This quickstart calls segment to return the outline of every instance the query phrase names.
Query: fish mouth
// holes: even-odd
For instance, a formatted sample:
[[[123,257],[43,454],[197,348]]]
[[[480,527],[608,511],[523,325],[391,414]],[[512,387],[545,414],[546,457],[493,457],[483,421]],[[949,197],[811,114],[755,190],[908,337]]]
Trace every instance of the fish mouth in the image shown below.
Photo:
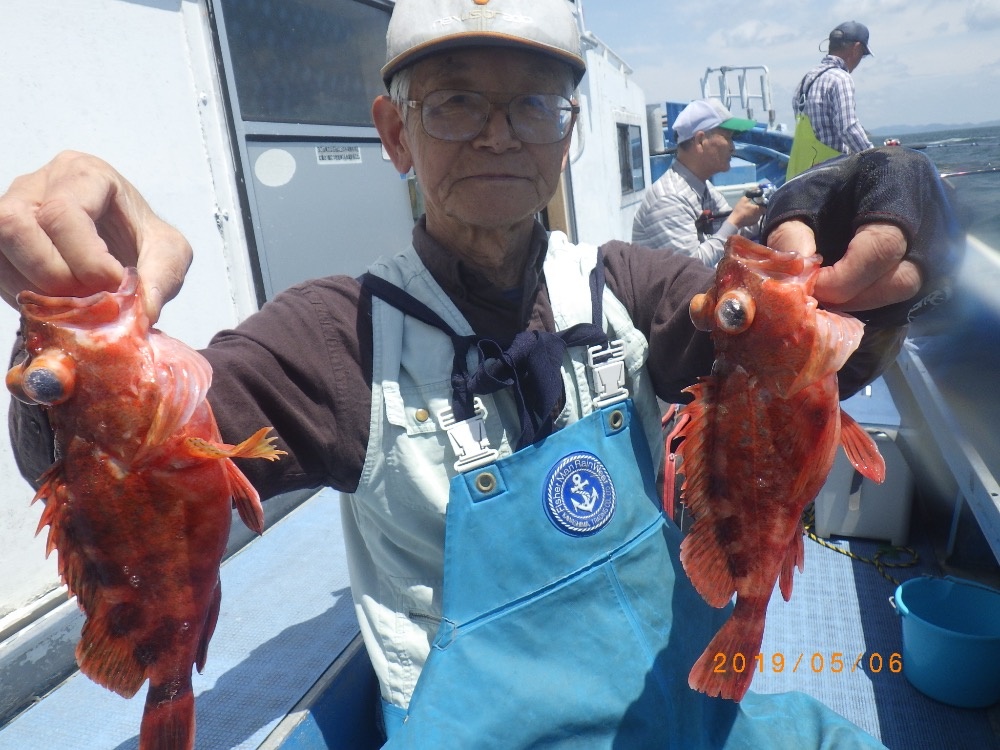
[[[114,292],[102,291],[86,297],[56,296],[48,296],[28,290],[18,293],[16,300],[23,316],[31,320],[45,322],[72,323],[78,319],[89,324],[100,324],[112,322],[119,317],[124,301],[134,297],[139,283],[139,279],[136,269],[129,267],[126,271],[118,290]]]
[[[805,284],[813,277],[823,261],[820,255],[803,256],[793,251],[779,250],[750,242],[741,242],[731,244],[732,254],[748,267],[763,276],[784,281],[794,281]],[[806,292],[811,294],[811,288]]]

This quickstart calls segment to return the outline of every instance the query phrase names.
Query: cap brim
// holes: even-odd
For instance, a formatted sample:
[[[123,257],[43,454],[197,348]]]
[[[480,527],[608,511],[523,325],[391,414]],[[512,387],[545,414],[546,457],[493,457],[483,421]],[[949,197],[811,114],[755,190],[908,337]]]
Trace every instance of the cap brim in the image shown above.
[[[385,64],[381,70],[383,80],[387,86],[396,72],[429,56],[449,49],[493,47],[503,47],[519,49],[542,54],[566,63],[573,69],[576,85],[580,82],[586,72],[586,64],[583,58],[566,50],[506,34],[487,32],[469,33],[467,32],[434,39],[408,49]]]
[[[739,118],[733,117],[722,122],[717,127],[731,130],[737,133],[741,133],[749,130],[757,126],[756,121],[744,118]]]

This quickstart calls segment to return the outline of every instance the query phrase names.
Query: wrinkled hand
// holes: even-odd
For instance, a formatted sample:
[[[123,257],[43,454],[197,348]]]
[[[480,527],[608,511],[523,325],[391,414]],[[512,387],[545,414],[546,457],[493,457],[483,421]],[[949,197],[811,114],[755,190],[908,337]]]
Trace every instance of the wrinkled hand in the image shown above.
[[[822,268],[816,282],[814,296],[825,308],[847,312],[869,310],[910,299],[920,291],[922,282],[921,273],[915,264],[904,259],[907,243],[904,233],[897,225],[886,223],[872,223],[861,226],[850,242],[842,259],[833,265]],[[791,250],[806,256],[816,254],[816,242],[812,229],[803,221],[791,220],[774,227],[768,239],[768,244],[775,249]]]
[[[146,308],[152,322],[157,320],[163,305],[178,293],[192,258],[191,246],[178,231],[158,218],[134,186],[102,159],[67,150],[37,171],[17,178],[0,198],[0,295],[9,304],[16,307],[15,296],[25,288],[50,296],[84,296],[104,290],[112,291],[118,288],[125,266],[137,266],[146,294]]]

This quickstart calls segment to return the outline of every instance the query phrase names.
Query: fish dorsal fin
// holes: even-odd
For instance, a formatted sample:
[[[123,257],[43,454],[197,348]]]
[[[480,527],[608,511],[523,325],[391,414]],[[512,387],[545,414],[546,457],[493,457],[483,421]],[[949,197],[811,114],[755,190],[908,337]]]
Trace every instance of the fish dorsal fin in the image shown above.
[[[864,329],[864,324],[853,316],[825,310],[817,310],[815,314],[815,338],[809,358],[783,396],[787,398],[812,383],[840,370],[860,343]]]
[[[208,362],[200,353],[181,342],[158,331],[152,331],[149,340],[153,355],[154,367],[161,395],[154,417],[143,444],[144,450],[161,444],[188,422],[200,404],[205,400],[212,378],[212,370]]]
[[[864,476],[878,483],[884,482],[885,477],[885,462],[871,436],[847,413],[841,410],[841,442],[852,465]]]

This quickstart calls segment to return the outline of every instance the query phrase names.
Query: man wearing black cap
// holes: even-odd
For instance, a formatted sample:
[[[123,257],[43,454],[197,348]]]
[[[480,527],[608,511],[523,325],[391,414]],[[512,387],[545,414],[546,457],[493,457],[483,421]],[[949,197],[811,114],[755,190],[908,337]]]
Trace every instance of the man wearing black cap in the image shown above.
[[[808,117],[817,140],[837,153],[856,153],[873,147],[856,114],[854,81],[850,75],[864,57],[872,54],[868,45],[869,32],[866,26],[853,20],[841,24],[830,32],[828,54],[804,76],[796,90],[792,101],[794,113]],[[824,157],[829,158],[834,154],[826,153]]]

